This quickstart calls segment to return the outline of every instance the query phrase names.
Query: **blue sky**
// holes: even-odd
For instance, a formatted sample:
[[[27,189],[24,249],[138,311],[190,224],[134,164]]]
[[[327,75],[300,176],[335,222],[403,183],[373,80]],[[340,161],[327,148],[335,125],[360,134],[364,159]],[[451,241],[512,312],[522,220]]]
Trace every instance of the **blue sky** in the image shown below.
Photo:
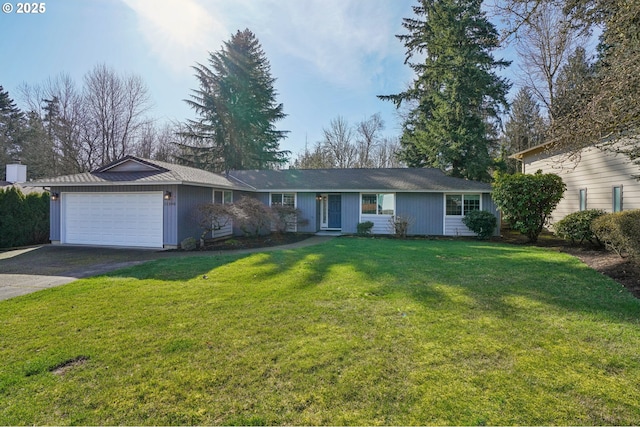
[[[148,114],[159,122],[196,118],[184,101],[197,86],[191,67],[197,62],[205,63],[210,52],[219,50],[223,42],[239,29],[248,28],[256,34],[270,62],[278,97],[288,115],[277,127],[291,132],[280,148],[291,150],[294,156],[303,149],[306,140],[310,147],[322,138],[322,128],[329,126],[330,120],[340,115],[352,124],[380,112],[386,124],[385,135],[394,136],[401,133],[393,104],[377,100],[376,95],[398,93],[413,79],[410,69],[403,64],[405,53],[403,46],[393,35],[403,33],[402,17],[410,17],[415,0],[52,0],[44,2],[46,10],[43,14],[17,14],[15,0],[1,0],[12,4],[13,13],[0,13],[0,83],[21,106],[18,88],[22,83],[39,84],[62,73],[68,74],[80,85],[84,74],[101,62],[120,72],[140,75],[147,85],[155,107]]]

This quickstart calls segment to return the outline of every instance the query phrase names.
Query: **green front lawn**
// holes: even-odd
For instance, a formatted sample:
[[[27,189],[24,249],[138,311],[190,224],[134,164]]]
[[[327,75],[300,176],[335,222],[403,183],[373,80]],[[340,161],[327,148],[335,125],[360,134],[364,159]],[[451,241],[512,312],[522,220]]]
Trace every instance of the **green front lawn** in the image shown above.
[[[161,260],[0,303],[0,424],[386,424],[531,425],[548,424],[636,424],[640,418],[640,304],[623,287],[592,270],[571,256],[538,248],[465,241],[404,241],[377,239],[337,238],[322,246],[242,256],[180,258]]]

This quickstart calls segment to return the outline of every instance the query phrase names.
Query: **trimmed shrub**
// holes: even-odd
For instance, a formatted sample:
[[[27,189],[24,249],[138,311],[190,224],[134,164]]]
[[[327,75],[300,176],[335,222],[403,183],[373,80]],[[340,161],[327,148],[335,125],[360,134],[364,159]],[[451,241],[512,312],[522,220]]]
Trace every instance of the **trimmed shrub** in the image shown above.
[[[607,248],[614,251],[621,257],[628,256],[636,260],[640,260],[640,209],[605,214],[595,219],[592,224],[592,230],[599,240],[604,243]]]
[[[370,235],[372,229],[374,225],[374,223],[370,221],[364,221],[366,222],[361,222],[357,224],[357,234],[361,236],[363,236]]]
[[[194,251],[197,247],[197,242],[195,238],[191,237],[186,237],[188,238],[183,239],[180,244],[180,248],[185,251]]]
[[[481,210],[476,210],[470,212],[462,218],[462,221],[467,228],[476,234],[477,238],[483,240],[487,239],[492,236],[497,226],[497,217],[490,212]]]
[[[540,170],[532,175],[519,173],[510,175],[497,174],[493,186],[492,197],[502,213],[505,220],[510,223],[513,229],[527,236],[530,242],[535,243],[543,229],[551,217],[551,213],[563,197],[566,186],[558,175],[552,174],[543,174]]]
[[[585,240],[592,244],[601,245],[601,242],[592,230],[592,222],[597,218],[605,214],[604,210],[596,209],[588,209],[590,210],[579,211],[568,215],[564,218],[553,225],[554,233],[558,236],[574,244],[578,241],[581,245]]]

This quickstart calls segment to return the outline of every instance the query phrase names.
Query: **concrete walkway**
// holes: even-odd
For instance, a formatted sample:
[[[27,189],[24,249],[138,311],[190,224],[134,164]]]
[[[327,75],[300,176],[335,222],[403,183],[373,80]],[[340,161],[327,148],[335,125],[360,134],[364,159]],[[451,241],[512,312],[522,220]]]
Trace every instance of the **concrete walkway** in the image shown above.
[[[18,296],[61,285],[83,278],[103,274],[108,272],[157,259],[191,256],[214,256],[238,254],[245,254],[302,248],[323,243],[332,239],[335,236],[314,236],[302,241],[286,245],[249,249],[201,252],[188,252],[156,251],[140,249],[97,248],[89,247],[48,245],[15,250],[0,253],[0,301]]]

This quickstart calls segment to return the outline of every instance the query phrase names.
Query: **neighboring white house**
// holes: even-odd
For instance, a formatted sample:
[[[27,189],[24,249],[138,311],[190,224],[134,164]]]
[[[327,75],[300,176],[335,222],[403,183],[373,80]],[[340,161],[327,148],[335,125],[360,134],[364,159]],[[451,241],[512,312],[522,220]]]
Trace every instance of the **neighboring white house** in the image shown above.
[[[533,174],[540,170],[544,173],[553,173],[559,175],[567,186],[564,196],[553,213],[552,222],[557,221],[574,212],[587,209],[601,209],[607,212],[614,212],[623,210],[640,209],[640,181],[636,177],[640,176],[640,166],[634,163],[625,155],[613,153],[594,146],[584,148],[576,153],[554,151],[549,144],[543,144],[517,153],[512,156],[522,162],[522,173]]]

